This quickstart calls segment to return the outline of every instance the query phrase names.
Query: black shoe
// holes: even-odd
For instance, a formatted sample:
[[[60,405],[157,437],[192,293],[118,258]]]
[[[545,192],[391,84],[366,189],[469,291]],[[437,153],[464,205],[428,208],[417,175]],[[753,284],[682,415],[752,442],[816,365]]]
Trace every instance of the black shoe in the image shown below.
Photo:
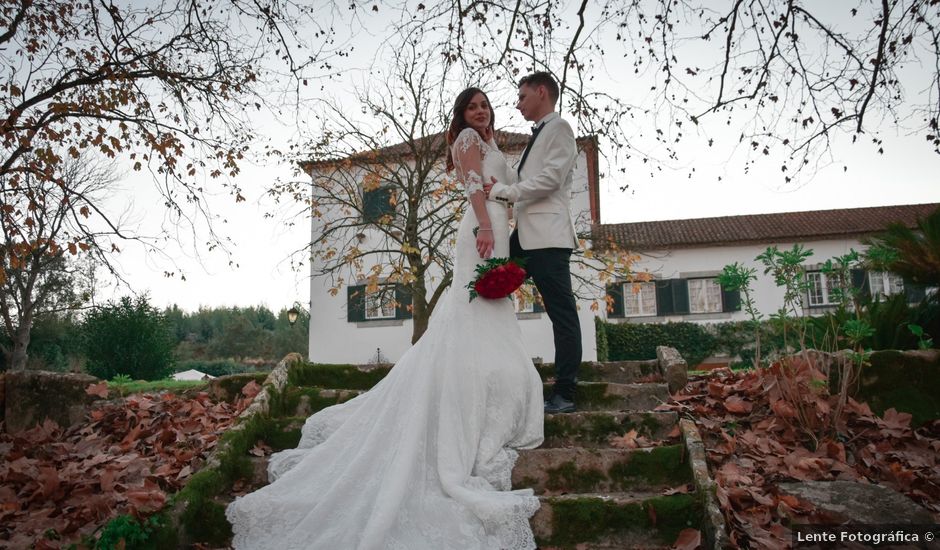
[[[545,414],[570,413],[576,411],[575,403],[572,401],[564,398],[559,395],[555,394],[549,400],[545,401],[544,410]]]

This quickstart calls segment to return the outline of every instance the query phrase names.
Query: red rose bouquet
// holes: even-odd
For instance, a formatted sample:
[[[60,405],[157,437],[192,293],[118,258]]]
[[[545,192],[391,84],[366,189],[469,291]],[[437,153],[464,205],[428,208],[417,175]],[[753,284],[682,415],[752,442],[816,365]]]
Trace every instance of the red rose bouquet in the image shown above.
[[[476,267],[476,276],[467,286],[470,292],[470,302],[478,296],[489,299],[498,299],[508,297],[526,281],[528,275],[524,268],[524,263],[521,259],[507,258],[492,258]]]

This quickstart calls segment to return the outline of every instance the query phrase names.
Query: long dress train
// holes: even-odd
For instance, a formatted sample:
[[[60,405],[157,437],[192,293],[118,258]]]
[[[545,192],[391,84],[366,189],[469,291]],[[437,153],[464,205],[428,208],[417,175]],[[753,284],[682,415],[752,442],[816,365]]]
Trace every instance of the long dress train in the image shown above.
[[[536,547],[528,521],[540,504],[531,490],[510,490],[510,475],[519,450],[539,446],[543,438],[542,383],[524,347],[511,300],[469,300],[467,286],[479,261],[473,230],[478,224],[472,208],[467,207],[458,230],[453,284],[435,308],[427,330],[374,388],[350,401],[320,411],[307,419],[298,448],[273,455],[268,470],[274,482],[229,504],[226,514],[233,526],[235,549],[273,549],[530,550]],[[482,178],[508,181],[506,161],[492,142],[486,144],[473,129],[463,130],[452,149],[468,194],[479,189]],[[508,255],[509,229],[506,208],[498,203],[486,202],[496,241],[495,257]]]

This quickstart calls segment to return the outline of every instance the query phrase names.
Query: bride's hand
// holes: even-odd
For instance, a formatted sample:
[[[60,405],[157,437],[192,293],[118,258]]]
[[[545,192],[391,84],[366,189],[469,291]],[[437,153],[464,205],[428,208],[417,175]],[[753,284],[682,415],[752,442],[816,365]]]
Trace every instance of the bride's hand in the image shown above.
[[[480,229],[477,231],[476,242],[476,246],[479,254],[482,259],[489,259],[493,252],[495,244],[495,240],[492,229]]]
[[[488,125],[483,131],[481,137],[485,140],[483,141],[488,142],[492,140],[494,136],[494,132],[492,128]]]

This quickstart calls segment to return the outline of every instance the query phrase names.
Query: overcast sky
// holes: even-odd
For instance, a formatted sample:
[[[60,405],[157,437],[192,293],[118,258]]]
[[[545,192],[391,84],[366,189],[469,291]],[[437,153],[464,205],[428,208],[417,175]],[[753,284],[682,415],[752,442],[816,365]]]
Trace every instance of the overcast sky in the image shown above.
[[[699,135],[691,135],[680,147],[679,161],[668,164],[661,172],[636,161],[604,165],[600,184],[602,223],[613,223],[933,202],[940,202],[940,158],[921,136],[894,132],[882,134],[885,153],[881,156],[869,142],[849,143],[848,138],[835,137],[831,154],[810,178],[803,178],[798,184],[784,185],[778,168],[767,163],[743,173],[744,159],[748,151],[731,147],[737,129],[703,125]],[[265,218],[274,206],[263,194],[276,177],[291,178],[291,166],[282,163],[262,166],[245,165],[238,180],[248,200],[238,204],[223,194],[210,203],[216,214],[229,221],[216,229],[232,239],[231,257],[218,251],[205,252],[204,239],[183,234],[184,246],[168,245],[165,250],[187,276],[164,277],[164,271],[173,270],[165,258],[147,254],[139,247],[129,246],[117,260],[135,291],[149,293],[155,306],[177,305],[189,311],[199,307],[265,305],[274,310],[309,301],[308,270],[291,270],[290,253],[303,247],[309,238],[309,221],[295,219],[295,226],[287,226],[282,218]],[[112,209],[129,209],[132,217],[144,230],[160,225],[163,216],[158,195],[140,173],[128,172],[120,192],[112,198]],[[649,88],[637,84],[636,77],[607,65],[600,77],[610,89],[641,103],[645,98],[633,96]],[[507,82],[496,109],[497,122],[506,130],[524,131],[528,125],[510,105],[514,84]],[[259,119],[258,131],[280,144],[294,138],[294,130],[267,119]],[[350,78],[329,84],[329,94],[342,98],[353,85],[362,84],[362,73],[350,73]],[[632,128],[636,144],[656,155],[655,146],[644,144],[649,128]],[[352,62],[375,58],[369,40],[364,40]],[[101,294],[104,299],[129,293],[125,287],[112,287]],[[710,137],[727,147],[706,145]]]

